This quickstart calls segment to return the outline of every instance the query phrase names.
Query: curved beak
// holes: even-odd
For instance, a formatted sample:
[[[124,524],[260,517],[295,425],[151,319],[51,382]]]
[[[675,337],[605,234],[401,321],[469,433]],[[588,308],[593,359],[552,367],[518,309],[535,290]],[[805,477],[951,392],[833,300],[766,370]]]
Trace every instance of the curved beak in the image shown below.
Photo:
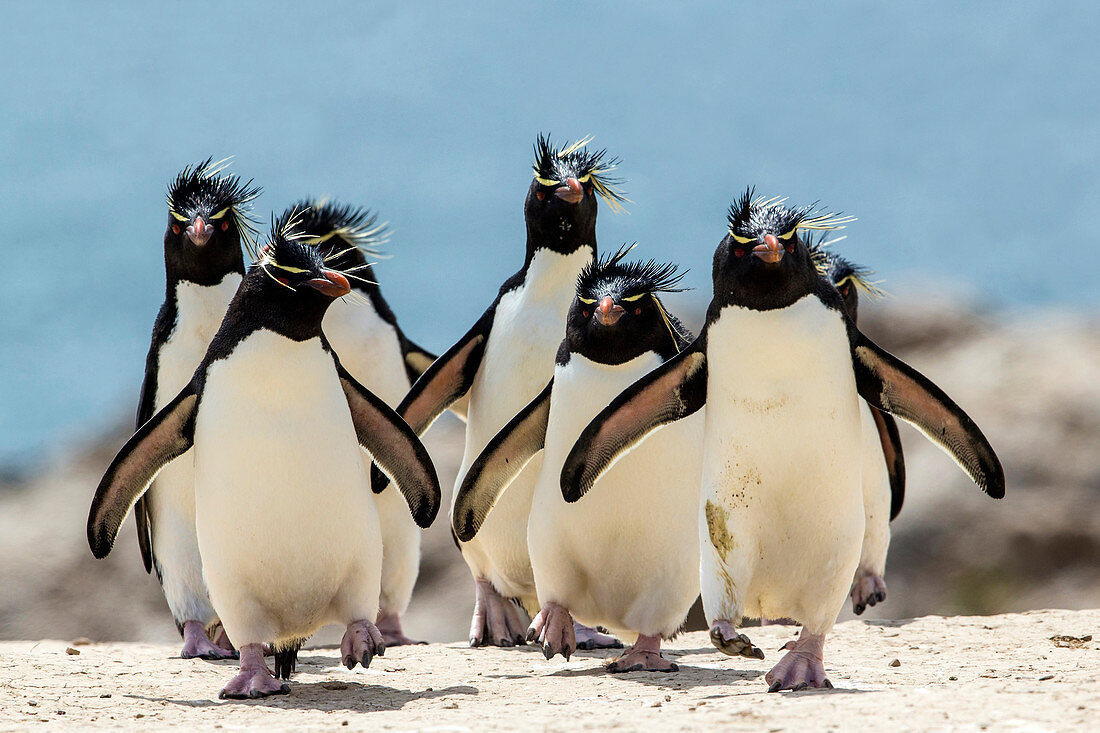
[[[614,326],[622,316],[625,311],[623,307],[616,304],[610,296],[606,296],[600,301],[595,313],[595,315],[599,323],[604,326]]]
[[[575,178],[572,177],[567,179],[566,184],[560,187],[555,190],[555,196],[571,204],[575,204],[582,200],[584,192],[581,183]]]
[[[779,242],[776,236],[772,234],[766,234],[764,237],[764,244],[758,245],[753,248],[752,254],[767,263],[771,264],[779,262],[782,258],[784,254],[784,250],[780,247]]]
[[[213,227],[207,224],[201,216],[196,216],[192,224],[187,227],[186,233],[191,242],[197,246],[204,246],[209,240],[213,233]]]
[[[348,281],[342,274],[329,270],[322,271],[323,278],[315,278],[307,281],[303,284],[314,289],[331,298],[337,298],[348,294],[351,289]]]

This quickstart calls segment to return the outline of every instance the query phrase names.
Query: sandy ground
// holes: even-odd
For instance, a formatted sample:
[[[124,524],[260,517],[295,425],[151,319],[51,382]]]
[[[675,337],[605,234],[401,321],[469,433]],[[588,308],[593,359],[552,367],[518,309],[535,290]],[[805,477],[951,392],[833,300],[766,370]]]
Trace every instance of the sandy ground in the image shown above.
[[[53,641],[0,643],[0,729],[32,729],[43,723],[84,728],[153,728],[236,729],[261,725],[268,729],[312,728],[478,730],[664,729],[711,728],[777,731],[789,729],[1062,730],[1095,728],[1100,711],[1100,611],[1052,611],[984,617],[925,617],[912,620],[843,622],[828,639],[826,666],[836,690],[767,694],[763,676],[780,654],[774,651],[796,631],[788,626],[746,630],[767,655],[767,661],[732,659],[715,652],[703,633],[684,634],[671,644],[668,655],[680,665],[679,673],[609,675],[601,667],[609,652],[578,652],[570,662],[544,660],[538,649],[471,649],[462,643],[392,649],[365,671],[341,668],[334,648],[303,650],[290,695],[254,701],[219,701],[216,693],[233,672],[231,663],[180,660],[175,646],[128,643],[80,644]]]

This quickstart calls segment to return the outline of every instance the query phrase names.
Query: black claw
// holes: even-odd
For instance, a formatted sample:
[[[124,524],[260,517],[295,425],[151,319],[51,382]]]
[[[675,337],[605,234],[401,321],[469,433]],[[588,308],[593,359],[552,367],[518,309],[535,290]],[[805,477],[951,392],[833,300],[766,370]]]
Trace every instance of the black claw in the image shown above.
[[[587,640],[582,642],[577,643],[577,649],[582,650],[591,650],[596,648],[595,641]]]
[[[501,647],[513,647],[514,643],[511,639],[507,638],[499,638],[497,641],[497,645]]]
[[[572,651],[567,647],[562,650],[562,655],[567,662],[569,661],[571,656]]]
[[[518,646],[522,646],[526,644],[530,639],[525,638],[522,634],[517,634],[514,638],[514,643]]]
[[[477,637],[470,637],[469,642],[470,647],[477,648],[475,647],[481,646],[479,645]]]
[[[765,658],[763,651],[757,647],[753,647],[750,654],[747,656],[761,660]]]
[[[679,670],[679,666],[675,663],[671,663],[670,670],[668,671],[674,672],[678,672]]]
[[[885,592],[879,592],[875,594],[878,602],[882,602],[886,599],[886,595]]]
[[[854,606],[853,610],[856,615],[860,615],[864,612],[865,608],[864,604],[861,603]]]
[[[834,687],[830,680],[826,678],[823,683],[824,688],[830,689],[834,689]]]
[[[770,693],[779,692],[782,688],[782,681],[777,680],[769,686],[768,691]]]
[[[797,692],[805,689],[808,687],[808,683],[804,682],[801,682],[792,687],[792,692]]]
[[[554,656],[554,652],[553,652],[548,644],[543,644],[542,650],[546,659],[549,660]]]
[[[872,594],[868,599],[867,603],[871,606],[875,606],[876,605],[878,601],[877,594]]]
[[[364,651],[360,659],[360,663],[364,669],[368,668],[373,658],[374,654],[369,650]]]
[[[526,637],[526,642],[531,642],[537,640],[538,634],[537,630],[532,626],[528,631]]]
[[[384,656],[386,648],[384,642],[376,647],[375,654],[380,657]]]
[[[356,664],[356,660],[350,655],[344,657],[343,661],[346,667],[350,670],[354,668]]]

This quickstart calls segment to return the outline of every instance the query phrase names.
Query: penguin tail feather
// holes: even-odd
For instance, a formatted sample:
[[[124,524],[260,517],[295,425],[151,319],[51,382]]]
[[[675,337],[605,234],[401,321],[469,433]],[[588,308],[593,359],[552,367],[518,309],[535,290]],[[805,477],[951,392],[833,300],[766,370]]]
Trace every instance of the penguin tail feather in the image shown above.
[[[274,651],[275,668],[274,673],[277,679],[289,680],[292,673],[296,670],[296,666],[298,653],[306,639],[293,639],[277,642],[273,645]]]

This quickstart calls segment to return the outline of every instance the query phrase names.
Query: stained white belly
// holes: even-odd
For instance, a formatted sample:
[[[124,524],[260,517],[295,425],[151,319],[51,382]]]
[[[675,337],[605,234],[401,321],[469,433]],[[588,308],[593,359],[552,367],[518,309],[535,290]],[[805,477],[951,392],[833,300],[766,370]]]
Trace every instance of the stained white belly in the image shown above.
[[[576,278],[591,258],[591,250],[583,248],[569,256],[543,250],[538,251],[530,266],[524,284],[500,298],[483,360],[471,388],[464,456],[456,481],[456,492],[469,467],[492,437],[542,390],[553,375],[555,354],[565,334],[565,319],[574,295]],[[542,460],[537,456],[519,475],[498,503],[474,539],[462,545],[463,554],[474,573],[490,579],[500,592],[514,596],[533,596],[533,586],[526,540],[526,528],[533,488]]]
[[[865,515],[865,530],[859,566],[861,570],[881,576],[884,572],[890,537],[889,519],[892,498],[889,475],[878,430],[869,406],[861,400],[860,405],[863,445],[863,471],[862,480]]]
[[[567,366],[556,368],[544,459],[535,488],[528,529],[528,542],[540,603],[552,601],[566,606],[582,624],[605,626],[629,638],[634,633],[671,635],[679,627],[698,593],[698,509],[704,411],[659,430],[614,465],[579,502],[567,504],[561,495],[560,474],[566,457],[588,422],[625,388],[660,364],[660,358],[651,352],[619,366],[600,365],[574,354]]]
[[[831,624],[845,596],[858,557],[863,531],[863,507],[861,482],[862,436],[859,408],[845,324],[839,313],[825,308],[815,297],[809,295],[788,308],[762,312],[727,306],[708,330],[708,385],[701,524],[705,552],[715,553],[721,572],[703,572],[704,595],[738,596],[746,616],[791,617],[808,625]]]
[[[376,613],[381,554],[378,520],[348,407],[329,354],[322,350],[319,338],[297,343],[268,331],[257,331],[240,343],[229,358],[210,365],[195,427],[196,512],[199,543],[211,596],[231,638],[250,639],[263,632],[275,639],[307,635],[324,623],[354,620],[342,618],[354,606],[360,613]]]

